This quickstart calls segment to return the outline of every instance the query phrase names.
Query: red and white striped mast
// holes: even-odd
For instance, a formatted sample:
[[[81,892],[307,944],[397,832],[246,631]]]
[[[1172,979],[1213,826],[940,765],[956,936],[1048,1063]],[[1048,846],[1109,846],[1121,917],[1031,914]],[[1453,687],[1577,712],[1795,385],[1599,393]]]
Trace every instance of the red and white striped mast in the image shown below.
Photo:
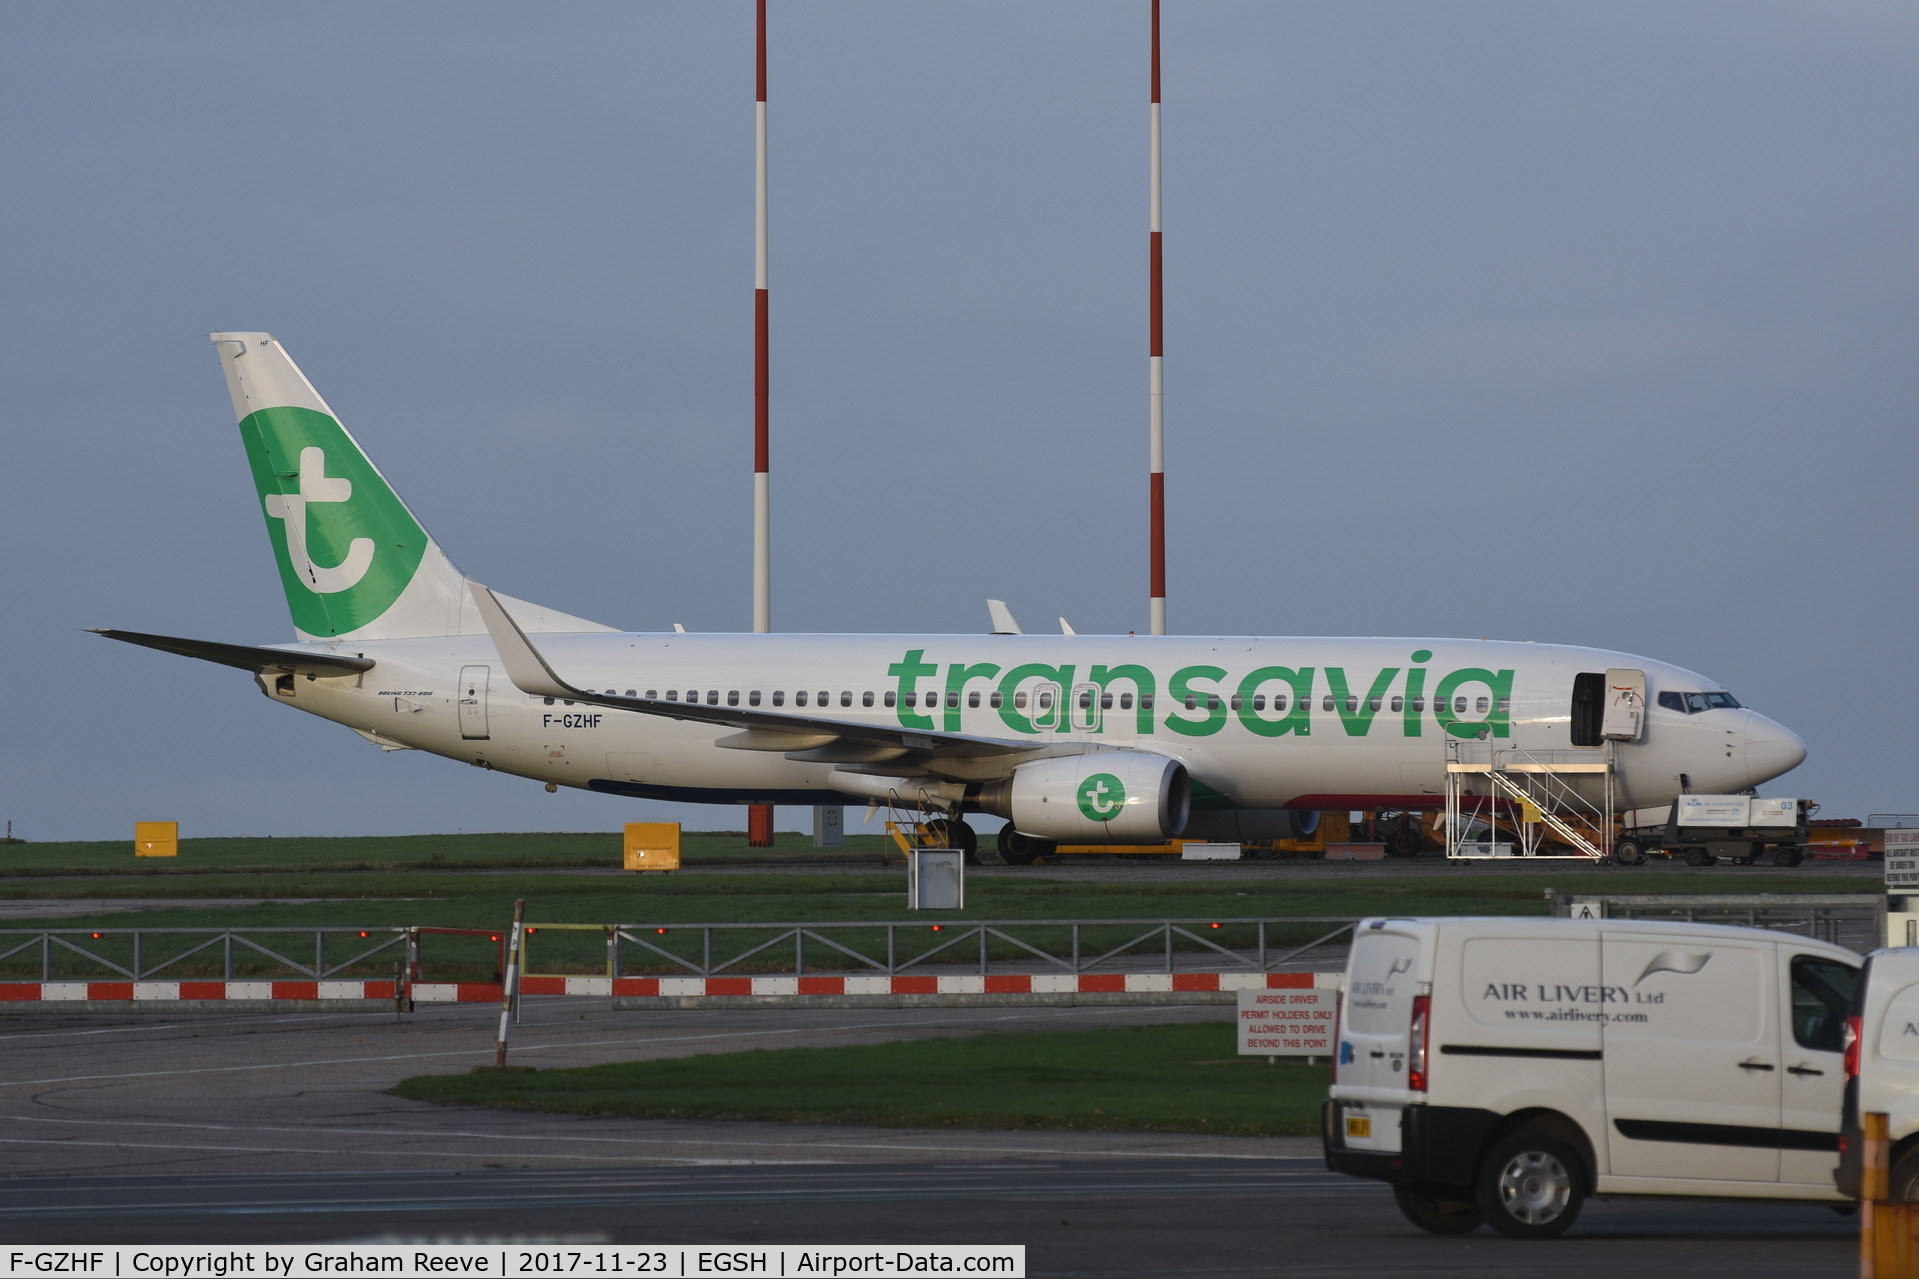
[[[1149,263],[1149,522],[1150,634],[1166,635],[1163,400],[1163,317],[1161,175],[1160,0],[1151,0]]]
[[[754,531],[753,554],[753,629],[756,634],[771,631],[770,583],[769,306],[767,79],[766,0],[756,0],[756,234],[754,339]],[[748,806],[748,846],[767,847],[773,844],[774,805],[756,804]]]
[[[756,0],[756,231],[754,353],[754,489],[753,604],[754,632],[763,633],[771,631],[770,602],[769,348],[768,185],[766,0]]]

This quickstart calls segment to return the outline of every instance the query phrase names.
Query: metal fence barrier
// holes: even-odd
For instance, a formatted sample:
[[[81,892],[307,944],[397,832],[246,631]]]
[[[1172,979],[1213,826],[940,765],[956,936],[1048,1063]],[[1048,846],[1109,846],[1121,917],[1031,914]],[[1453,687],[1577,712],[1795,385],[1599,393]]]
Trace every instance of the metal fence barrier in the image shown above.
[[[296,976],[312,980],[326,980],[369,969],[379,959],[382,971],[402,962],[412,980],[421,977],[423,937],[434,935],[487,939],[484,962],[493,964],[495,982],[503,965],[504,931],[397,926],[361,928],[260,927],[235,929],[117,928],[38,930],[0,930],[0,980],[23,979],[43,981],[113,976],[132,981],[215,975],[226,980],[247,976]]]
[[[1825,941],[1863,953],[1884,945],[1887,898],[1882,894],[1634,895],[1579,895],[1555,894],[1552,913],[1557,917],[1663,920],[1761,928]]]
[[[848,921],[844,923],[528,924],[526,976],[558,977],[590,971],[584,947],[557,943],[547,934],[599,934],[604,953],[593,966],[613,979],[646,971],[705,977],[752,971],[799,975],[846,972],[892,976],[942,965],[961,965],[981,975],[1018,969],[1077,974],[1128,967],[1133,971],[1178,972],[1183,958],[1198,958],[1210,970],[1271,971],[1352,932],[1358,917],[1272,917],[1210,920],[1047,920],[928,922]],[[1157,963],[1145,970],[1138,961],[1150,955]],[[1313,935],[1301,945],[1296,939],[1305,932]]]

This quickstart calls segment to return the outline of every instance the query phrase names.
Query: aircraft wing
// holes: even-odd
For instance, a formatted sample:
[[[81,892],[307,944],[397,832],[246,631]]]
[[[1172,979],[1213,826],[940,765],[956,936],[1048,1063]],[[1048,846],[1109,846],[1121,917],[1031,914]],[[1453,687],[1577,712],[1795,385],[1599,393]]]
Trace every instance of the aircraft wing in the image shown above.
[[[527,694],[739,729],[739,733],[715,744],[728,748],[785,752],[791,758],[824,763],[877,763],[916,754],[922,759],[965,759],[1028,753],[1043,749],[1032,743],[735,707],[617,696],[580,690],[558,676],[487,587],[472,581],[471,592],[512,684]]]
[[[92,633],[116,640],[254,672],[272,671],[308,675],[316,678],[339,677],[361,673],[376,665],[371,659],[321,652],[306,652],[274,648],[247,646],[110,629],[90,628]]]

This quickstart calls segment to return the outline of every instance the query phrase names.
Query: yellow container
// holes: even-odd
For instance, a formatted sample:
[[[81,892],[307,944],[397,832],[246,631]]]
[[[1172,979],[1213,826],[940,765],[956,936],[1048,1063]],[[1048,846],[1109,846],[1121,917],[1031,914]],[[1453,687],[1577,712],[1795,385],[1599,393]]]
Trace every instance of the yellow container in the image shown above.
[[[676,823],[627,823],[624,828],[623,867],[630,871],[675,871],[681,867],[681,825]]]
[[[173,857],[178,855],[178,821],[138,821],[135,826],[134,851],[137,857]]]

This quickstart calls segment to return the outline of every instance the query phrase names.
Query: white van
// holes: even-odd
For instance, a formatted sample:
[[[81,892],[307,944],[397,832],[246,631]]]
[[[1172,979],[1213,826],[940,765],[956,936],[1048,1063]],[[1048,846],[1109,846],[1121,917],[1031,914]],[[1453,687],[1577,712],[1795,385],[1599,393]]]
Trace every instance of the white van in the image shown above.
[[[1487,918],[1365,920],[1356,930],[1340,1013],[1335,1081],[1324,1112],[1324,1145],[1329,1169],[1390,1182],[1406,1218],[1435,1234],[1464,1234],[1485,1222],[1514,1238],[1553,1238],[1574,1223],[1586,1196],[1659,1195],[1841,1202],[1835,1182],[1844,1080],[1842,1036],[1861,957],[1834,945],[1756,929],[1636,921]]]
[[[1839,1190],[1853,1198],[1860,1190],[1861,1152],[1860,1114],[1870,1112],[1886,1112],[1890,1120],[1891,1154],[1889,1196],[1895,1200],[1919,1200],[1919,948],[1907,947],[1877,951],[1868,957],[1858,985],[1847,1026],[1844,1068],[1849,1079],[1844,1094]]]

